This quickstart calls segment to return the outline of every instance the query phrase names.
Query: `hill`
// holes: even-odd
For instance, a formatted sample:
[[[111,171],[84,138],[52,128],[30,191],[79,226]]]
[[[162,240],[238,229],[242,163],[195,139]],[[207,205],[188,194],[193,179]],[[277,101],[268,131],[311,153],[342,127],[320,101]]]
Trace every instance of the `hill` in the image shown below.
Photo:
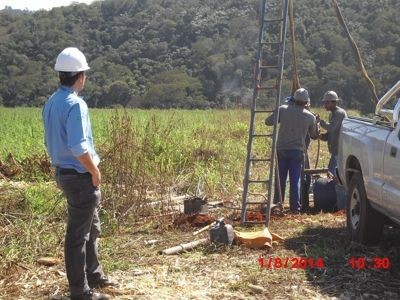
[[[57,85],[57,78],[53,68],[55,57],[66,46],[77,46],[87,55],[90,66],[89,81],[83,94],[89,105],[93,107],[108,107],[118,105],[135,107],[192,108],[223,107],[245,104],[251,99],[253,83],[253,70],[258,30],[257,15],[259,0],[107,0],[95,2],[91,5],[79,4],[34,12],[6,9],[0,11],[0,106],[41,106]],[[368,91],[358,71],[353,53],[339,26],[329,1],[311,0],[297,0],[295,4],[297,50],[301,84],[311,90],[312,102],[316,102],[327,89],[334,89],[346,100],[344,106],[371,111]],[[395,0],[372,0],[358,1],[344,0],[339,2],[346,18],[350,29],[360,48],[366,65],[380,95],[390,86],[400,78],[400,37],[399,18],[400,2]],[[290,59],[286,59],[285,74],[290,79]]]

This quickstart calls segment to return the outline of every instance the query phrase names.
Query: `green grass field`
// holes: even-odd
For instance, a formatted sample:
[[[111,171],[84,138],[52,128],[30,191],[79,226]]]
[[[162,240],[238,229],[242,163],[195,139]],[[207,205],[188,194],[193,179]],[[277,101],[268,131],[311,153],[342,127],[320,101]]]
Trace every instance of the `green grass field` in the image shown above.
[[[246,157],[250,112],[246,110],[213,110],[197,111],[175,110],[106,110],[90,109],[96,148],[102,159],[101,168],[105,185],[105,202],[121,213],[130,207],[132,198],[144,200],[148,191],[163,197],[170,194],[199,193],[222,199],[230,199],[240,197],[239,189],[242,185]],[[52,180],[52,172],[43,142],[43,127],[40,108],[0,108],[0,129],[2,136],[0,143],[0,157],[3,173],[14,180],[35,182]],[[259,157],[268,157],[271,142],[257,139],[253,147],[253,154]],[[329,158],[325,143],[321,143],[320,147],[318,167],[325,167]],[[256,120],[255,133],[270,133],[273,128],[264,126],[264,116]],[[261,163],[254,167],[254,176],[265,177],[269,168]],[[312,142],[310,149],[311,164],[314,168],[317,156],[318,142]],[[322,108],[315,111],[327,119],[327,114]]]
[[[90,113],[97,150],[101,151],[106,148],[112,134],[110,127],[113,117],[126,113],[131,118],[130,122],[137,134],[152,136],[155,130],[167,130],[171,131],[168,136],[158,136],[160,143],[170,144],[177,148],[177,152],[197,148],[215,150],[226,150],[231,146],[241,153],[247,142],[248,134],[249,112],[245,110],[230,110],[226,111],[218,110],[193,111],[181,110],[131,110],[91,109]],[[0,130],[1,134],[0,145],[0,159],[4,161],[10,152],[15,159],[22,160],[36,154],[40,154],[45,151],[43,140],[43,127],[40,108],[8,108],[0,107]],[[259,119],[257,123],[256,130],[264,131],[263,119]],[[322,109],[316,109],[317,113],[327,118],[327,113]],[[228,143],[226,149],[220,149],[220,142]]]
[[[148,185],[153,181],[188,189],[192,192],[199,188],[210,194],[218,193],[227,197],[231,196],[241,184],[243,178],[248,138],[249,110],[216,110],[196,111],[174,110],[106,110],[90,109],[96,148],[102,159],[102,166],[107,182],[116,183],[124,174],[115,174],[115,170],[120,169],[135,176],[141,175]],[[0,159],[4,165],[10,166],[14,179],[21,180],[36,181],[41,179],[50,180],[51,176],[43,142],[43,128],[40,108],[0,108],[0,131],[2,135],[0,142]],[[264,140],[257,140],[253,148],[256,155],[261,157],[267,155],[270,144]],[[255,133],[264,133],[271,132],[271,128],[264,125],[264,117],[256,120]],[[325,143],[321,143],[319,166],[326,166],[328,156]],[[316,160],[317,142],[311,144],[310,153],[312,161]],[[320,108],[316,111],[327,119],[327,113]],[[15,161],[18,165],[12,166]]]
[[[106,141],[110,138],[110,126],[113,116],[120,115],[126,113],[131,119],[131,125],[142,134],[147,129],[146,134],[151,136],[154,132],[149,131],[146,127],[150,121],[154,123],[155,127],[149,129],[156,129],[165,126],[173,127],[173,134],[172,138],[183,143],[187,142],[186,138],[193,139],[191,140],[193,147],[199,144],[210,144],[217,138],[223,138],[225,134],[227,139],[234,137],[241,142],[247,140],[247,135],[248,119],[249,115],[247,111],[240,110],[220,111],[216,110],[198,111],[172,110],[123,110],[101,109],[91,109],[90,113],[96,145],[100,149]],[[0,107],[0,131],[2,134],[0,141],[0,158],[3,159],[10,153],[17,159],[23,159],[37,153],[44,152],[43,137],[43,127],[40,108],[8,108]],[[168,142],[175,143],[174,139]],[[195,141],[192,137],[196,137]]]

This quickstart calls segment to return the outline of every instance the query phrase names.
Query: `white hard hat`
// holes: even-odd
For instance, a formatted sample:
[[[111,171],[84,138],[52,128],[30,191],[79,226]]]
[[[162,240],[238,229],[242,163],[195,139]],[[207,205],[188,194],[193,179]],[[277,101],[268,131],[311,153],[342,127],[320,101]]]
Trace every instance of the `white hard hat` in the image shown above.
[[[68,47],[63,50],[57,57],[54,69],[59,72],[79,72],[89,70],[90,68],[87,63],[86,59],[83,53],[78,49],[74,47]]]
[[[305,103],[309,102],[309,94],[307,90],[303,88],[301,88],[296,90],[293,97],[294,97],[295,101],[305,102]]]
[[[322,100],[323,102],[328,101],[339,101],[339,98],[336,92],[332,91],[327,91],[324,95]]]

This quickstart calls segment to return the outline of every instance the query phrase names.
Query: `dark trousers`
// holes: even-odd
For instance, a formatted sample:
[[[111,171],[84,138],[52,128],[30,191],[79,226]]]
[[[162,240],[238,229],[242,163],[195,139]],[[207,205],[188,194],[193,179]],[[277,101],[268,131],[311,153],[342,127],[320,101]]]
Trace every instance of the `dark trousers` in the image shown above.
[[[305,174],[304,173],[304,169],[309,169],[310,167],[310,162],[309,157],[307,152],[305,152],[304,161],[304,166],[302,169],[302,174],[301,193],[301,210],[305,210],[309,208],[309,191],[311,183],[311,175]]]
[[[334,176],[336,176],[336,172],[335,172],[337,165],[337,155],[331,154],[331,155],[328,165],[328,172],[332,174]]]
[[[56,176],[57,185],[62,189],[66,196],[68,204],[68,217],[64,251],[65,251],[65,262],[68,281],[71,295],[78,295],[89,291],[88,281],[95,281],[105,275],[98,259],[98,246],[97,242],[100,231],[100,222],[97,210],[101,197],[101,193],[99,188],[95,188],[92,184],[90,173],[80,174],[64,174],[57,169]]]
[[[301,208],[300,198],[301,184],[301,171],[303,167],[304,161],[304,152],[300,150],[277,150],[277,153],[280,184],[282,199],[283,200],[285,196],[286,182],[288,174],[289,174],[290,191],[289,195],[290,203],[290,210],[295,212],[299,212]],[[279,202],[278,189],[276,185],[275,192],[274,203],[276,204]]]

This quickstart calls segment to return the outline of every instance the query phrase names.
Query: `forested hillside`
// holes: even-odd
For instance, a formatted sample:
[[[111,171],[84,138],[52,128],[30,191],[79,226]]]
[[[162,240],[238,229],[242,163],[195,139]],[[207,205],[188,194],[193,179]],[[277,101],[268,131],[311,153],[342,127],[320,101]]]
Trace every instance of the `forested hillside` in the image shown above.
[[[91,5],[80,4],[44,11],[33,12],[8,9],[0,10],[0,106],[41,106],[57,85],[57,78],[53,68],[56,56],[65,46],[77,46],[87,55],[91,67],[88,83],[82,95],[91,107],[107,107],[115,105],[138,107],[180,107],[191,108],[224,107],[247,103],[252,94],[254,61],[257,45],[259,0],[107,0],[95,2]],[[354,55],[336,19],[330,0],[296,0],[295,4],[297,52],[301,85],[310,89],[313,103],[328,89],[335,89],[345,101],[344,105],[371,111],[370,96],[366,85],[360,75]],[[400,78],[400,0],[343,0],[338,1],[346,18],[349,28],[360,48],[366,67],[376,86],[379,96]],[[291,67],[288,49],[285,76],[290,77]]]

